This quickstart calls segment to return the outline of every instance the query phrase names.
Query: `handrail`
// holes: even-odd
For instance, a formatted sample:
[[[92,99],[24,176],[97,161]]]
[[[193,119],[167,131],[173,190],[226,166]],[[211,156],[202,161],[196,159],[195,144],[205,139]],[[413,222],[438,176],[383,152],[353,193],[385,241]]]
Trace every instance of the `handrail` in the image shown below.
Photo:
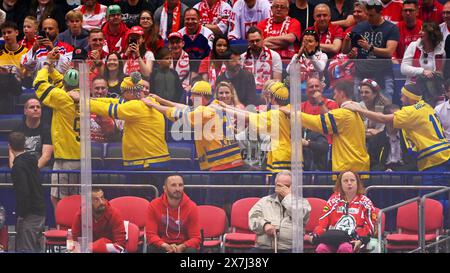
[[[410,199],[409,199],[394,205],[384,208],[379,210],[377,217],[378,235],[378,253],[381,253],[382,249],[382,248],[381,244],[383,239],[382,229],[382,214],[386,212],[395,209],[413,202],[418,202],[420,199],[420,197],[415,197]]]
[[[429,193],[426,194],[421,197],[419,207],[419,248],[422,254],[423,253],[425,252],[425,242],[426,244],[425,237],[426,232],[425,227],[425,202],[427,198],[437,195],[442,194],[446,192],[450,192],[450,187],[445,187],[445,188]],[[449,203],[450,201],[450,195],[449,197]]]
[[[369,191],[373,190],[374,189],[384,189],[403,190],[415,190],[424,189],[422,190],[431,189],[429,190],[435,189],[439,189],[446,188],[446,186],[432,186],[412,185],[371,185],[373,186],[368,186],[366,189],[365,195],[368,195]]]

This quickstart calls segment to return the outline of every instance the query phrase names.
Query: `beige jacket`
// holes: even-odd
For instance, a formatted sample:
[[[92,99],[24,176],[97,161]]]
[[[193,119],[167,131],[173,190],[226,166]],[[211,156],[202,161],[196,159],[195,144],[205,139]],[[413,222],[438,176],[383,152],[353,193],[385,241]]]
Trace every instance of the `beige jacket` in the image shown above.
[[[278,237],[278,250],[288,250],[292,249],[292,236],[293,232],[292,227],[292,198],[291,194],[287,195],[280,203],[276,193],[262,198],[253,206],[249,212],[249,228],[257,234],[257,247],[265,249],[274,249],[273,241],[273,237],[265,234],[263,228],[266,223],[269,223],[274,226],[279,230]],[[303,222],[305,226],[309,219],[309,215],[311,210],[311,207],[309,203],[306,199],[298,200],[298,207],[303,210],[303,216],[304,214]]]

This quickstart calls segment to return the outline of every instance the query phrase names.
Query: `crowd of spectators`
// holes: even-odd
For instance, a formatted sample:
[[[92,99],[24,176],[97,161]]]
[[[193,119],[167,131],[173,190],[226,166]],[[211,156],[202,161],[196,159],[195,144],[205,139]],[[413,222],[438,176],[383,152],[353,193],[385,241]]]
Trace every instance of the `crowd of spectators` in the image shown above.
[[[192,86],[198,79],[210,83],[215,99],[242,109],[249,105],[257,105],[259,110],[271,105],[265,97],[264,85],[272,80],[283,82],[288,86],[295,69],[299,69],[301,88],[305,93],[301,109],[307,114],[325,114],[339,106],[335,101],[324,95],[324,91],[333,89],[339,80],[352,80],[354,85],[352,98],[368,109],[380,113],[399,96],[399,86],[394,86],[393,64],[398,64],[407,84],[412,83],[421,86],[424,100],[438,110],[445,132],[449,132],[444,100],[446,94],[444,84],[450,66],[445,61],[449,50],[450,2],[407,0],[403,1],[371,0],[364,1],[268,0],[201,0],[195,1],[165,0],[151,1],[87,0],[78,5],[72,5],[72,1],[37,1],[4,0],[0,7],[5,14],[1,27],[0,82],[10,88],[2,88],[0,113],[12,114],[19,95],[29,88],[51,52],[57,53],[56,70],[62,73],[84,61],[88,64],[90,89],[92,97],[120,98],[122,94],[121,85],[125,77],[137,71],[141,72],[145,96],[151,93],[165,100],[188,104]],[[124,122],[116,118],[105,119],[94,114],[91,116],[93,141],[103,142],[120,141]],[[384,124],[364,120],[366,139],[369,150],[375,137],[385,131]],[[317,163],[308,165],[326,171],[328,164]],[[43,115],[43,124],[50,124],[51,116]],[[328,140],[330,152],[333,144],[331,135],[324,135]],[[41,107],[43,113],[50,112],[45,104]],[[241,44],[248,49],[241,51],[237,50]],[[46,148],[45,163],[48,157]]]

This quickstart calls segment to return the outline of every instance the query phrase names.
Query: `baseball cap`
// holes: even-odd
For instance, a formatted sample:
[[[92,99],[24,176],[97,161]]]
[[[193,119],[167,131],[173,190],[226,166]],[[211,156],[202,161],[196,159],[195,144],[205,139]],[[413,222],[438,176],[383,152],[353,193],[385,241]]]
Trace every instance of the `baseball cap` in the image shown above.
[[[144,31],[142,27],[138,26],[134,26],[129,30],[128,35],[133,34],[137,34],[142,36],[144,35]]]
[[[170,40],[172,38],[176,38],[183,39],[183,35],[181,33],[177,32],[173,32],[169,34],[168,39]]]
[[[85,49],[81,47],[78,47],[74,49],[73,53],[72,60],[83,60],[87,59],[88,55],[88,53]]]
[[[121,9],[119,5],[110,5],[107,10],[107,18],[109,15],[116,14],[122,14],[122,13]]]

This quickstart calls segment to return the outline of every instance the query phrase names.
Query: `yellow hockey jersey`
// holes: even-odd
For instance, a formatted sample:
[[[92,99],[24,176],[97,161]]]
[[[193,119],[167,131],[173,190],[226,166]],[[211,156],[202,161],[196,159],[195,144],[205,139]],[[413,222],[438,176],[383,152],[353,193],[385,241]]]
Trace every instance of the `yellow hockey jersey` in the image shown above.
[[[210,106],[200,106],[192,111],[188,107],[182,108],[173,107],[167,110],[166,115],[171,121],[181,120],[186,125],[191,126],[194,133],[194,137],[196,150],[199,161],[200,170],[208,170],[212,168],[218,168],[223,165],[232,164],[235,166],[243,164],[240,152],[240,148],[235,140],[227,139],[225,132],[231,128],[230,120],[224,115],[217,114],[216,110]],[[217,103],[215,100],[211,103]]]
[[[20,45],[18,49],[14,51],[10,51],[5,47],[1,50],[0,51],[0,66],[14,66],[18,68],[22,67],[21,66],[21,62],[22,56],[26,54],[28,51],[28,49],[22,45]]]
[[[402,107],[402,109],[394,113],[394,119],[393,124],[395,128],[401,128],[405,134],[405,137],[415,145],[415,150],[417,153],[417,163],[419,171],[442,164],[450,159],[450,143],[446,140],[443,128],[433,108],[423,101],[420,101],[413,105]]]
[[[254,130],[260,133],[266,133],[270,135],[271,139],[271,148],[268,153],[267,162],[267,170],[276,173],[280,172],[282,170],[291,170],[291,138],[290,119],[282,112],[278,110],[270,110],[266,112],[256,113],[251,113],[249,116],[249,122],[250,130]]]
[[[51,132],[55,159],[76,160],[80,160],[80,127],[79,104],[74,102],[70,96],[63,89],[56,87],[49,82],[49,76],[51,81],[56,85],[60,85],[63,77],[55,68],[50,75],[47,68],[42,68],[38,72],[33,84],[38,98],[43,104],[53,109],[53,113],[51,127]]]
[[[165,120],[163,115],[156,110],[148,107],[140,100],[123,101],[123,99],[100,98],[98,99],[91,99],[90,103],[92,112],[102,116],[107,116],[125,121],[123,135],[122,144],[123,162],[124,166],[130,168],[167,167],[170,160],[167,144],[165,138]],[[153,100],[153,98],[147,98]]]
[[[370,170],[370,162],[366,147],[365,126],[359,114],[346,109],[338,108],[331,111],[325,114],[313,115],[302,113],[302,126],[325,135],[332,134],[332,171],[349,171],[361,172]]]

